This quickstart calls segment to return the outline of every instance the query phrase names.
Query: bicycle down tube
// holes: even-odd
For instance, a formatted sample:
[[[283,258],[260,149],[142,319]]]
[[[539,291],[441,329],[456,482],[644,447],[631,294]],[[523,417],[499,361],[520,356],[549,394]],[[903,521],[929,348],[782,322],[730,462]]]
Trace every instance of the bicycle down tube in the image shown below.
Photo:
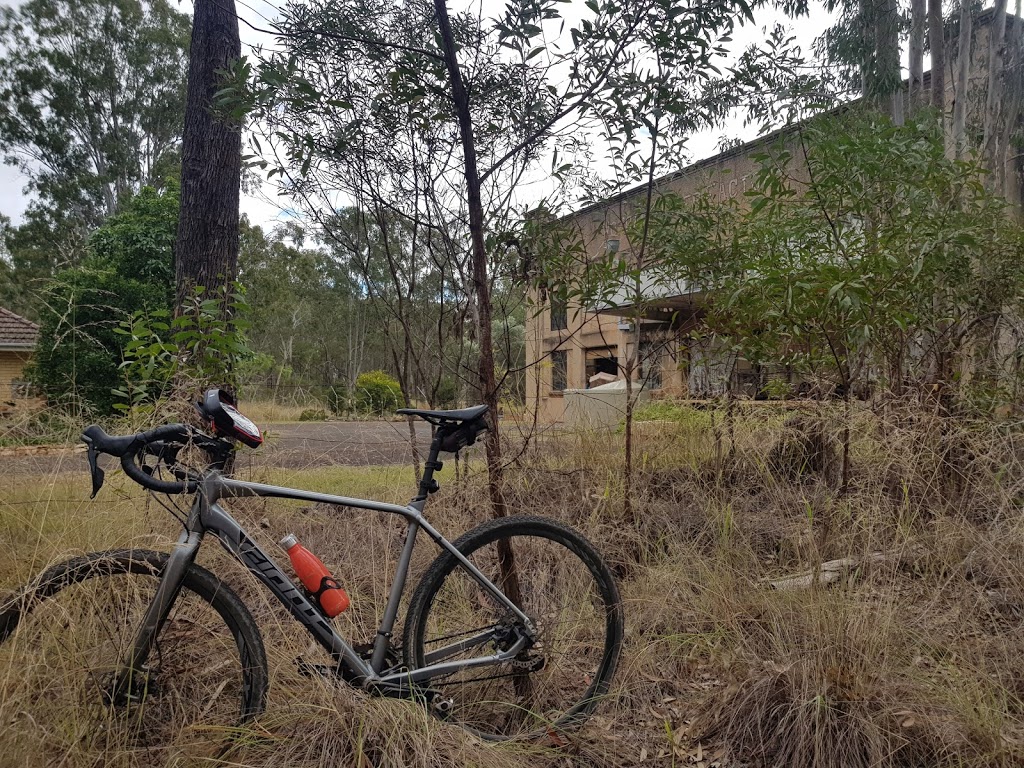
[[[472,667],[497,664],[515,657],[529,640],[522,636],[506,650],[487,656],[445,663],[445,658],[487,641],[492,635],[487,631],[432,652],[428,660],[437,662],[418,669],[382,675],[386,655],[407,578],[416,536],[421,528],[441,548],[451,553],[482,588],[521,620],[531,640],[535,630],[529,618],[496,586],[422,516],[425,499],[417,498],[405,506],[370,500],[338,496],[226,478],[218,473],[210,473],[203,480],[187,523],[187,530],[179,540],[132,654],[131,662],[145,658],[149,647],[176,595],[185,572],[195,558],[205,533],[210,532],[266,586],[325,649],[362,685],[377,683],[418,682]],[[389,598],[373,643],[373,651],[369,663],[337,632],[321,612],[218,502],[222,499],[241,497],[279,498],[313,502],[400,515],[408,521],[407,534],[390,590]],[[127,669],[138,669],[138,663],[132,663]]]

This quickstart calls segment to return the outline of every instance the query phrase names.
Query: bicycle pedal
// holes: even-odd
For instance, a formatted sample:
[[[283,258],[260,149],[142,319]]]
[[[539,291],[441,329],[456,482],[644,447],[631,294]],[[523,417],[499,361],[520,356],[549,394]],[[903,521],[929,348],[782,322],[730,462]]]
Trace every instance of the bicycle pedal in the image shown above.
[[[445,719],[450,715],[454,708],[454,698],[444,698],[440,696],[436,696],[430,701],[430,706],[438,718]]]

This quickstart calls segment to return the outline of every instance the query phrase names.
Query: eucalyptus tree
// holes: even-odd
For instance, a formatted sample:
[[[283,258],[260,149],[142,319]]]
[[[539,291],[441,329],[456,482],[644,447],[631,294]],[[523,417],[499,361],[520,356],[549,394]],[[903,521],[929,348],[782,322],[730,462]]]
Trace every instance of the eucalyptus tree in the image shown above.
[[[745,109],[748,119],[767,125],[780,119],[793,119],[809,106],[804,93],[817,87],[818,79],[797,73],[803,58],[781,26],[771,30],[761,45],[748,48],[724,76],[715,76],[716,64],[727,56],[731,32],[751,11],[745,6],[724,6],[686,13],[678,9],[646,27],[646,55],[632,60],[629,67],[615,70],[608,90],[590,98],[585,116],[592,116],[600,127],[599,144],[604,150],[612,176],[585,190],[588,203],[614,198],[618,202],[604,206],[605,217],[596,240],[617,243],[594,253],[584,240],[584,231],[559,231],[564,219],[546,232],[534,231],[534,245],[541,255],[538,267],[541,283],[561,301],[571,303],[584,312],[594,308],[621,305],[632,336],[619,365],[625,384],[624,499],[626,516],[632,516],[633,451],[633,414],[642,385],[660,363],[661,352],[673,337],[643,331],[645,316],[655,296],[678,283],[678,259],[672,258],[651,239],[653,222],[660,217],[665,198],[661,178],[685,164],[687,140],[698,130],[713,127],[734,109]],[[804,8],[792,7],[789,11],[802,14]]]
[[[26,216],[30,224],[51,233],[47,244],[52,255],[68,244],[64,256],[70,261],[84,251],[84,232],[96,226],[143,186],[161,187],[168,176],[175,176],[180,147],[185,91],[185,65],[190,20],[165,0],[32,0],[13,6],[0,6],[0,149],[6,162],[19,168],[28,181],[27,190],[35,196]]]
[[[842,484],[845,491],[849,477],[849,407],[851,397],[873,390],[898,393],[908,384],[951,388],[971,377],[984,382],[1004,369],[1006,348],[997,331],[1012,314],[1024,279],[1019,260],[1023,230],[1006,215],[1006,202],[984,190],[978,165],[946,158],[942,135],[932,121],[896,126],[878,114],[851,114],[819,120],[801,130],[796,148],[776,147],[764,156],[751,193],[751,207],[731,229],[735,239],[731,267],[724,270],[718,310],[723,323],[751,358],[785,363],[832,385],[846,403]],[[967,358],[972,354],[993,363],[980,368]]]
[[[493,292],[495,261],[506,256],[522,221],[514,212],[524,199],[518,185],[554,150],[579,146],[580,129],[596,127],[623,141],[621,159],[633,159],[637,143],[655,135],[654,168],[674,152],[662,151],[695,126],[723,103],[701,97],[724,91],[714,63],[732,28],[752,15],[746,0],[693,4],[670,0],[592,0],[571,9],[559,0],[513,0],[493,19],[468,11],[451,14],[443,0],[394,2],[379,0],[313,1],[286,5],[275,27],[279,47],[264,52],[256,66],[239,67],[240,81],[225,100],[239,100],[267,130],[267,140],[255,150],[288,191],[310,200],[312,187],[349,192],[375,182],[383,206],[392,201],[398,214],[435,233],[461,283],[451,288],[464,296],[479,352],[476,385],[496,418],[500,393],[493,348]],[[505,515],[501,443],[495,429],[486,443],[493,514]],[[356,185],[353,180],[365,158],[374,160]],[[426,151],[433,158],[427,166],[418,164]],[[401,145],[401,158],[388,154]],[[650,162],[640,162],[649,177]]]
[[[239,246],[239,208],[242,165],[240,128],[230,116],[216,113],[214,99],[222,84],[223,72],[239,61],[241,44],[234,0],[196,0],[194,7],[184,121],[181,172],[181,205],[175,249],[176,304],[180,313],[194,298],[197,290],[218,296],[224,317],[229,316],[230,290],[236,277]],[[231,379],[231,371],[225,371],[225,376]]]
[[[819,57],[837,72],[836,83],[850,95],[855,94],[871,101],[896,122],[903,122],[905,111],[900,64],[900,31],[904,24],[898,0],[827,0],[826,9],[839,15],[836,24],[826,30],[816,43]],[[911,47],[912,102],[916,99],[918,84],[913,82],[915,74],[921,69],[918,54],[923,55],[923,42],[918,42],[922,27],[918,26],[913,29],[914,43]],[[914,7],[915,21],[923,23],[920,7]]]
[[[358,287],[345,273],[338,270],[329,255],[320,244],[308,243],[303,229],[293,224],[281,227],[268,234],[243,217],[239,258],[239,282],[245,287],[249,326],[247,334],[251,348],[273,361],[260,372],[271,375],[269,380],[246,382],[270,387],[276,400],[284,389],[304,388],[308,390],[337,387],[348,391],[362,366],[366,343],[365,312]],[[371,367],[379,364],[371,360]]]
[[[416,399],[433,407],[449,396],[443,388],[467,348],[459,327],[465,325],[467,304],[454,268],[458,268],[443,238],[444,230],[429,223],[434,212],[428,209],[420,216],[403,216],[393,200],[387,200],[369,190],[358,190],[360,206],[343,209],[321,222],[331,256],[338,268],[347,271],[357,282],[376,335],[382,338],[388,355],[387,366],[397,374],[405,407],[413,406]],[[421,472],[414,421],[410,418],[407,423],[415,473]]]

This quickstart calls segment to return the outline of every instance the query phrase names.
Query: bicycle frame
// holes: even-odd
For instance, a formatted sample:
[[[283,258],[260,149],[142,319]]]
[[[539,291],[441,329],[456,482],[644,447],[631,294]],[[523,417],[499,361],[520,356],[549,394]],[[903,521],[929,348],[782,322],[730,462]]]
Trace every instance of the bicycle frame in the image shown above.
[[[187,569],[195,560],[205,534],[211,531],[226,549],[246,566],[275,596],[337,662],[349,680],[364,687],[420,683],[467,668],[497,664],[513,658],[535,638],[535,629],[529,618],[424,518],[423,513],[429,491],[437,488],[431,477],[435,468],[441,468],[437,458],[439,442],[434,439],[419,493],[407,506],[230,479],[213,469],[204,474],[184,531],[174,549],[124,668],[130,672],[141,668],[179,592]],[[218,501],[238,497],[262,497],[314,502],[399,515],[407,521],[407,533],[380,625],[374,639],[371,659],[368,663],[335,630],[326,617],[226,511]],[[429,653],[427,667],[386,673],[385,662],[418,531],[423,530],[441,549],[449,551],[486,592],[521,619],[525,632],[506,650],[468,660],[444,661],[453,655],[489,641],[495,634],[489,629]]]

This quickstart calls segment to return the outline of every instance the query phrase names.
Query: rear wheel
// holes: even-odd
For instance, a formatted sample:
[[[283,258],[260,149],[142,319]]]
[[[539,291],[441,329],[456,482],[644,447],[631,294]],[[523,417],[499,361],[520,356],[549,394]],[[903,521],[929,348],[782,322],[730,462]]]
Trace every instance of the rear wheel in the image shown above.
[[[118,688],[113,680],[128,654],[142,619],[153,598],[168,559],[167,553],[124,550],[86,555],[52,567],[23,592],[0,605],[0,721],[5,725],[0,736],[0,751],[11,764],[44,766],[53,764],[142,765],[185,764],[217,755],[229,747],[235,726],[263,710],[267,687],[266,657],[259,631],[242,601],[212,574],[195,564],[188,569],[181,590],[142,670]]]
[[[510,517],[490,521],[453,542],[460,552],[530,618],[537,630],[536,641],[507,662],[466,669],[434,678],[428,684],[453,701],[449,718],[482,737],[497,740],[531,737],[579,724],[608,691],[621,649],[623,629],[622,608],[614,577],[593,546],[577,532],[557,522],[540,517]],[[483,658],[510,648],[523,633],[521,620],[482,589],[454,555],[445,551],[429,568],[412,598],[405,628],[405,662],[412,669],[430,664]]]

